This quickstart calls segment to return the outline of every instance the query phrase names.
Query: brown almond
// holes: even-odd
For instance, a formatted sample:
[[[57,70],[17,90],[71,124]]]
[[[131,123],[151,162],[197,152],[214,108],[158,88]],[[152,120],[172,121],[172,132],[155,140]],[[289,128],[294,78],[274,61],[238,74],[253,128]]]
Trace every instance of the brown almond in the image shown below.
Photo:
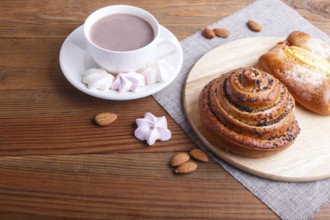
[[[213,29],[213,30],[216,36],[224,38],[226,38],[230,35],[230,31],[224,28],[217,28]]]
[[[203,29],[203,34],[206,38],[211,39],[215,37],[215,35],[214,31],[206,27],[206,28]]]
[[[109,112],[105,112],[107,113],[101,113],[95,116],[95,120],[94,118],[96,124],[100,126],[105,126],[109,125],[114,122],[117,119],[117,115],[113,113]]]
[[[209,160],[209,158],[207,154],[201,150],[196,148],[196,149],[191,150],[190,152],[190,156],[199,161],[204,162],[208,162]]]
[[[175,173],[182,174],[187,174],[193,172],[195,169],[196,171],[197,165],[197,164],[191,161],[184,163],[180,165],[180,166],[175,169]]]
[[[256,22],[252,20],[248,20],[247,24],[248,26],[252,31],[259,32],[262,30],[262,26]]]
[[[186,153],[182,152],[184,153],[179,153],[172,158],[171,162],[171,166],[176,167],[186,162],[190,159],[190,157],[188,153]]]

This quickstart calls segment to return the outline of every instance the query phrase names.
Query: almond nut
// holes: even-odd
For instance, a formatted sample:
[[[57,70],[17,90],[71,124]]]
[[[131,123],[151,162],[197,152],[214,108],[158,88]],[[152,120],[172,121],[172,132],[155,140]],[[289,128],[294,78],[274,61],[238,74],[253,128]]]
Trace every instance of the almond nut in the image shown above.
[[[172,158],[171,162],[171,166],[176,167],[186,162],[190,159],[190,157],[188,153],[186,153],[182,152],[184,153],[179,153]]]
[[[262,30],[262,26],[256,22],[252,20],[248,20],[247,26],[248,24],[248,26],[252,31],[259,32]]]
[[[106,126],[112,123],[117,119],[117,115],[113,113],[109,112],[105,112],[107,113],[101,113],[95,116],[95,120],[94,118],[96,124],[100,126]]]
[[[190,152],[190,156],[199,161],[204,162],[208,162],[209,160],[209,158],[207,154],[201,150],[196,148],[196,149],[191,150]]]
[[[206,28],[203,29],[203,34],[206,38],[211,39],[215,37],[215,35],[214,31],[206,27]]]
[[[230,35],[230,31],[226,29],[222,28],[217,28],[213,29],[213,30],[216,36],[224,38],[226,38]]]
[[[180,166],[175,169],[175,173],[182,174],[187,174],[193,172],[195,169],[196,171],[197,165],[197,164],[191,161],[184,163],[180,165]]]

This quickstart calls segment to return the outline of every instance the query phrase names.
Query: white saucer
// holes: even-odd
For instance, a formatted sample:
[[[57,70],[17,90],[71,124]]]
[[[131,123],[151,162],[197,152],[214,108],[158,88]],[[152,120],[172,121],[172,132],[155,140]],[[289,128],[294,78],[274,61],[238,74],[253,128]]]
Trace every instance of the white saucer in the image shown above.
[[[173,38],[179,49],[175,53],[163,58],[173,66],[175,71],[170,75],[169,79],[163,82],[153,84],[142,87],[137,92],[124,92],[120,93],[113,90],[102,91],[98,90],[94,90],[87,88],[87,85],[82,82],[83,75],[86,70],[90,68],[97,68],[98,66],[86,52],[85,39],[83,32],[83,26],[80,26],[69,35],[64,42],[61,48],[59,60],[60,62],[60,66],[64,75],[71,84],[79,90],[89,95],[99,98],[111,100],[130,100],[145,97],[153,94],[163,89],[173,81],[179,73],[182,66],[183,58],[183,52],[180,44],[174,35],[169,30],[162,26],[161,25],[160,37],[167,39]],[[171,45],[163,44],[159,49],[162,53],[166,50],[171,50]]]

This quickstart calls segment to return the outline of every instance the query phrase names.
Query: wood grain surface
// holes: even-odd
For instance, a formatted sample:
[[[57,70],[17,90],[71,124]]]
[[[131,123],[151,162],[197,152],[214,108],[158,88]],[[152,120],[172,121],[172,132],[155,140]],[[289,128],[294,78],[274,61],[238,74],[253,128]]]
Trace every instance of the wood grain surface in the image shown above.
[[[101,7],[113,4],[129,4],[144,8],[149,11],[180,40],[185,38],[206,26],[248,5],[253,0],[231,1],[201,1],[189,0],[171,1],[149,0],[102,0],[94,1],[72,0],[43,1],[39,0],[0,0],[0,7],[0,174],[0,219],[207,219],[278,219],[274,213],[215,162],[201,163],[195,172],[189,175],[175,175],[172,168],[168,165],[170,159],[178,152],[187,151],[196,147],[182,130],[152,97],[128,102],[121,102],[102,100],[90,97],[80,92],[69,84],[61,73],[58,60],[60,48],[66,36],[83,23],[84,19],[93,11]],[[173,137],[170,142],[159,142],[151,147],[135,139],[132,134],[135,128],[135,119],[143,116],[147,110],[158,116],[166,115]],[[329,35],[330,31],[329,0],[295,1],[284,0],[313,24]],[[118,120],[109,127],[99,128],[91,121],[95,115],[105,111],[111,111],[118,114]],[[330,219],[330,203],[317,214],[316,219]]]

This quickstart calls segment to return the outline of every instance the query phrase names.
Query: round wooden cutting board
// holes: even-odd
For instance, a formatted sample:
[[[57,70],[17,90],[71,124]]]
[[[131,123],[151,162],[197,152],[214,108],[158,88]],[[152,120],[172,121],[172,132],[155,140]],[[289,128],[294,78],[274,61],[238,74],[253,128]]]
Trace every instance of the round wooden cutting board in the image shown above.
[[[298,105],[296,107],[296,118],[301,129],[301,131],[293,145],[280,153],[270,157],[257,159],[241,157],[224,151],[211,140],[203,128],[199,118],[198,107],[198,97],[203,87],[211,80],[217,77],[221,74],[237,68],[255,65],[260,55],[266,52],[283,39],[271,37],[259,37],[237,40],[220,46],[212,50],[203,56],[195,65],[192,69],[187,79],[184,92],[184,106],[188,119],[194,130],[203,142],[215,153],[221,158],[232,165],[240,169],[255,175],[266,178],[276,180],[294,182],[314,181],[330,177],[330,116],[323,116],[315,114]]]

